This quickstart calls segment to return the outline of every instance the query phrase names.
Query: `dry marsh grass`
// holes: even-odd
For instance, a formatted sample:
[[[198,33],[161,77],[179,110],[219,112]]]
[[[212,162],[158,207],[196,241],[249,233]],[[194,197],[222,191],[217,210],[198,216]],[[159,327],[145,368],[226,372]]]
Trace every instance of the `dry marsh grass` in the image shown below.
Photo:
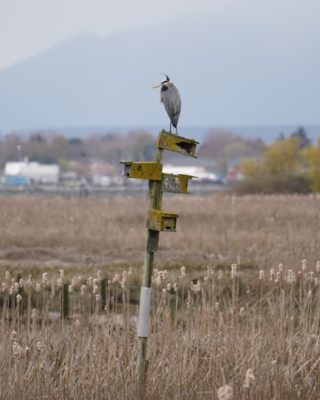
[[[137,306],[130,304],[131,282],[131,270],[116,274],[109,280],[104,299],[99,296],[102,277],[100,273],[91,277],[74,277],[70,282],[70,311],[68,320],[51,320],[48,315],[53,302],[52,289],[58,295],[64,278],[63,273],[57,276],[44,275],[40,281],[24,279],[18,283],[7,273],[1,283],[2,311],[1,315],[0,370],[1,381],[0,398],[13,399],[178,399],[259,400],[263,399],[286,400],[304,399],[315,400],[319,399],[320,381],[319,365],[320,355],[320,286],[320,263],[311,267],[304,262],[299,271],[288,270],[281,265],[274,270],[256,272],[250,285],[243,279],[241,269],[235,263],[228,271],[209,267],[201,271],[202,278],[191,283],[188,270],[181,268],[179,276],[165,270],[154,271],[151,329],[148,345],[148,377],[143,393],[135,372],[137,352],[136,326]],[[32,293],[31,310],[28,304],[28,293]],[[107,306],[100,307],[103,300]]]
[[[210,197],[171,197],[165,201],[165,208],[179,213],[178,233],[162,233],[153,278],[151,333],[148,343],[148,378],[143,393],[135,375],[137,351],[136,322],[138,311],[137,299],[145,239],[144,232],[147,199],[80,199],[0,198],[0,253],[3,273],[0,277],[1,340],[0,345],[0,399],[137,399],[292,400],[318,400],[320,388],[320,313],[319,196],[244,196],[215,195]],[[63,287],[68,289],[69,308],[68,319],[59,318],[59,311],[64,300]],[[32,279],[28,274],[32,269],[34,273]]]
[[[295,269],[302,259],[307,259],[311,264],[317,261],[320,236],[320,197],[312,195],[308,196],[247,196],[241,197],[219,194],[207,197],[173,196],[164,200],[164,208],[179,214],[177,233],[161,233],[159,251],[156,258],[156,265],[160,268],[167,268],[185,265],[197,267],[206,263],[226,265],[239,261],[243,265],[259,268],[270,268],[280,262]],[[0,198],[0,260],[2,265],[49,266],[98,267],[137,266],[142,264],[145,241],[145,221],[148,204],[147,198],[75,199],[24,197]]]

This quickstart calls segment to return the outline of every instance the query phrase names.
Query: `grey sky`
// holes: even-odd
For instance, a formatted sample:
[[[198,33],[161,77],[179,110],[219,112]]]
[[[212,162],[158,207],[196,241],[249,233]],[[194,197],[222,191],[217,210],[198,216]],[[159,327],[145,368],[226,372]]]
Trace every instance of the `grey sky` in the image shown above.
[[[158,23],[180,15],[187,15],[194,12],[204,13],[220,6],[221,1],[211,0],[160,0],[156,1],[144,0],[48,0],[0,0],[0,70],[15,62],[28,57],[66,38],[79,33],[88,32],[105,35],[111,32],[138,26]]]
[[[227,8],[231,15],[235,4],[253,3],[256,5],[260,3],[263,8],[267,7],[274,13],[280,12],[290,13],[291,9],[311,15],[320,11],[320,0],[156,0],[55,0],[0,0],[0,70],[20,60],[27,58],[48,47],[66,38],[79,33],[88,32],[104,35],[115,31],[148,24],[154,24],[177,17],[183,17],[189,14],[206,14],[210,12],[219,12],[219,8]],[[255,15],[248,15],[248,19],[254,19]]]

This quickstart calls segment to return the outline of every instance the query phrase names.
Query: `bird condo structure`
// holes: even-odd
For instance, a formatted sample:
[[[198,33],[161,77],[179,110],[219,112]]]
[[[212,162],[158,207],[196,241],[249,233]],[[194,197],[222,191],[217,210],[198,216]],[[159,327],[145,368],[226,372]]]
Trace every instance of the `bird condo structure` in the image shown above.
[[[137,335],[138,335],[138,350],[137,371],[140,382],[145,382],[147,374],[147,359],[146,355],[147,347],[147,339],[149,335],[149,325],[151,301],[151,283],[155,253],[158,249],[158,245],[160,232],[175,232],[177,225],[178,215],[174,213],[162,210],[162,197],[164,192],[179,193],[188,193],[188,185],[189,181],[194,176],[167,174],[162,172],[163,168],[162,160],[163,156],[163,151],[168,150],[188,156],[195,157],[195,153],[198,142],[194,140],[182,137],[163,130],[159,133],[156,145],[155,157],[154,162],[139,162],[123,161],[124,167],[124,173],[128,178],[145,179],[149,180],[149,207],[146,224],[147,230],[147,237],[144,260],[142,285],[140,293],[140,302]]]

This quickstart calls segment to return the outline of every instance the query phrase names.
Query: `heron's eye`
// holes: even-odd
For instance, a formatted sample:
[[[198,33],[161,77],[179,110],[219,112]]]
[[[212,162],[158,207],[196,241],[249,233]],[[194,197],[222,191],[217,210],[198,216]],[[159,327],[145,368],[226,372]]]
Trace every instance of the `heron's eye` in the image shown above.
[[[162,84],[161,91],[162,92],[167,91],[168,87],[169,86],[163,85]]]

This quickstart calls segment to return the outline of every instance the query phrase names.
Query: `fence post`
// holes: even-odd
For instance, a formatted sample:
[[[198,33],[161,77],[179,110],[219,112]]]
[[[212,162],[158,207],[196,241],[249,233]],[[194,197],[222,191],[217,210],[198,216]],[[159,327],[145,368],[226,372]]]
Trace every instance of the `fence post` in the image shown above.
[[[187,175],[178,175],[162,173],[163,166],[161,162],[163,149],[194,157],[198,142],[192,139],[185,138],[165,131],[164,130],[159,133],[156,146],[155,158],[153,162],[143,162],[121,161],[124,165],[124,173],[128,178],[143,179],[149,180],[149,208],[147,222],[147,239],[144,258],[142,286],[140,293],[140,302],[138,324],[138,347],[137,374],[140,382],[145,384],[147,377],[147,370],[148,366],[147,355],[147,339],[149,335],[149,324],[151,301],[151,283],[153,268],[154,257],[155,253],[158,249],[160,231],[176,231],[177,214],[169,213],[162,210],[162,198],[163,192],[184,193],[188,193],[188,181],[194,177]]]
[[[61,300],[61,318],[63,319],[67,319],[69,315],[69,287],[68,283],[64,283],[62,287]]]

